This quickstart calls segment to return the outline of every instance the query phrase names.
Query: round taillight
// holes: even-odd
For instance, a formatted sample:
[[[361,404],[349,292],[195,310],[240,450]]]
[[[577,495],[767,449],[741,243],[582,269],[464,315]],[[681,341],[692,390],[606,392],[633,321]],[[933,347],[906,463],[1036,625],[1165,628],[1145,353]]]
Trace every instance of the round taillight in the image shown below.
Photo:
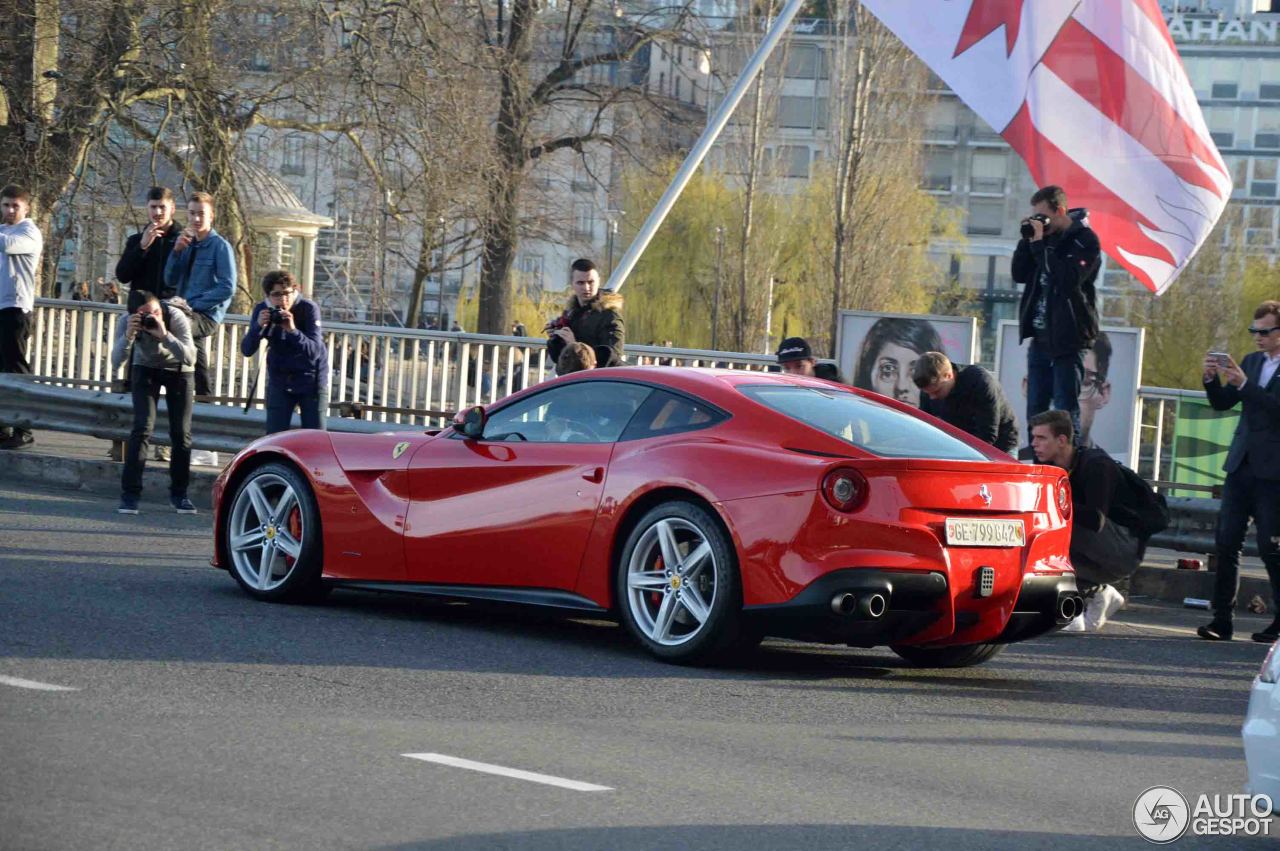
[[[835,509],[844,512],[852,512],[863,504],[867,495],[868,487],[865,477],[856,470],[848,468],[838,468],[827,473],[823,479],[821,489],[827,502]]]
[[[1058,507],[1064,519],[1071,517],[1071,494],[1068,478],[1063,478],[1058,481],[1055,489],[1056,499]]]

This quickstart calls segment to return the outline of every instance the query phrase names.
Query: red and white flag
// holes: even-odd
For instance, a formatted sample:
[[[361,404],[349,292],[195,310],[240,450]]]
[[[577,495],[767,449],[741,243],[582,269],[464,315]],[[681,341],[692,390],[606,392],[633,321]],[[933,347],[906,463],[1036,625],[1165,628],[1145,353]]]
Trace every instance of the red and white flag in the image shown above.
[[[1218,219],[1232,191],[1232,179],[1210,135],[1156,0],[864,0],[864,4],[1021,155],[1038,185],[1061,184],[1072,206],[1089,207],[1090,223],[1107,253],[1158,295],[1168,287],[1198,250]]]

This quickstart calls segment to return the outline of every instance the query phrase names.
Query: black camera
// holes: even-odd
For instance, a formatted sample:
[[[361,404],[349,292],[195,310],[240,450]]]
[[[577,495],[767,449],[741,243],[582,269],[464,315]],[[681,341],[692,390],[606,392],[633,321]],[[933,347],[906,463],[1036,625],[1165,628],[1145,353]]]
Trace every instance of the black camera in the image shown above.
[[[1034,230],[1030,222],[1037,221],[1047,226],[1050,220],[1048,215],[1042,214],[1034,214],[1028,217],[1021,225],[1020,231],[1022,238],[1029,239],[1034,236]]]
[[[150,314],[141,315],[140,322],[141,328],[148,331],[157,329],[159,327],[159,323],[155,316]]]
[[[269,310],[269,322],[273,325],[278,325],[284,323],[284,312],[282,308],[276,307],[271,307]]]

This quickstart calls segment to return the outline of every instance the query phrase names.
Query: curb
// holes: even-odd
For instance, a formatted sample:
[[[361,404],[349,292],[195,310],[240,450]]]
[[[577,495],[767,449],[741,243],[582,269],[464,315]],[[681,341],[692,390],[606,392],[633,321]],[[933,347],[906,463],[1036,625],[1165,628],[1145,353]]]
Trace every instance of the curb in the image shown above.
[[[1141,566],[1129,579],[1129,593],[1154,598],[1162,601],[1181,604],[1185,598],[1212,599],[1215,574],[1208,571],[1188,570],[1166,567]],[[1237,601],[1237,611],[1243,612],[1253,596],[1258,595],[1271,607],[1272,595],[1269,580],[1265,578],[1241,575]]]
[[[0,478],[21,482],[32,482],[101,494],[115,499],[119,499],[123,464],[114,461],[64,457],[25,450],[0,451]],[[207,510],[211,509],[211,488],[220,471],[192,468],[187,495],[198,509]],[[143,474],[143,493],[154,498],[167,498],[169,487],[167,463],[151,461]]]

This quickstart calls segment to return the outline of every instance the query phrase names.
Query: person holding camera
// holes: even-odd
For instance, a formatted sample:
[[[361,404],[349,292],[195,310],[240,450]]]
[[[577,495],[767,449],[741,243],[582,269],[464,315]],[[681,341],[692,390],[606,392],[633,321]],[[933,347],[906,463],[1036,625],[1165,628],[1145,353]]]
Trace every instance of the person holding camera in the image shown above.
[[[1224,466],[1226,475],[1215,533],[1218,563],[1214,579],[1213,620],[1196,631],[1205,640],[1230,640],[1233,633],[1233,616],[1239,584],[1239,559],[1250,518],[1254,520],[1258,550],[1269,577],[1273,600],[1273,611],[1280,612],[1280,301],[1261,302],[1248,329],[1254,340],[1257,351],[1247,354],[1238,365],[1226,352],[1210,352],[1203,361],[1203,385],[1212,408],[1225,412],[1240,404],[1242,409]],[[1266,629],[1252,635],[1254,641],[1273,644],[1280,636],[1280,613]]]
[[[180,514],[195,514],[196,510],[187,496],[192,445],[191,428],[196,353],[189,319],[183,311],[161,303],[153,293],[146,292],[137,307],[120,326],[112,353],[113,370],[128,361],[130,391],[132,395],[134,421],[125,452],[121,499],[117,513],[137,515],[146,455],[155,420],[157,403],[162,387],[167,401],[171,447],[169,463],[170,483],[170,505]]]
[[[1027,420],[1051,408],[1069,412],[1076,436],[1081,434],[1079,397],[1084,373],[1084,352],[1091,347],[1099,331],[1095,285],[1100,266],[1100,246],[1096,235],[1087,225],[1087,209],[1068,209],[1066,193],[1061,187],[1050,185],[1039,189],[1031,198],[1032,214],[1021,223],[1021,239],[1012,258],[1012,279],[1023,286],[1019,309],[1020,340],[1030,339],[1027,358]]]
[[[253,308],[248,329],[242,340],[241,351],[245,357],[254,357],[262,341],[267,341],[266,434],[289,430],[294,410],[298,409],[302,429],[324,429],[329,375],[327,349],[323,340],[318,305],[300,294],[296,281],[290,272],[280,270],[267,273],[261,282],[266,299]]]
[[[621,313],[623,302],[621,295],[610,291],[601,292],[599,271],[593,261],[581,257],[571,265],[571,282],[574,294],[562,315],[550,321],[543,329],[548,333],[548,354],[552,361],[557,361],[565,347],[577,342],[584,342],[595,350],[598,367],[616,366],[624,364],[625,327]]]
[[[195,192],[190,197],[188,208],[188,225],[176,238],[164,269],[164,284],[167,289],[176,291],[192,308],[192,328],[197,347],[197,358],[195,372],[196,394],[202,396],[212,395],[208,374],[208,362],[204,341],[216,332],[232,299],[237,275],[235,255],[230,243],[213,229],[214,211],[214,197],[206,192]]]
[[[944,353],[934,351],[925,353],[914,363],[912,379],[921,392],[920,408],[926,413],[935,416],[993,446],[1011,454],[1017,449],[1018,429],[1013,412],[996,377],[979,365],[954,364]]]

